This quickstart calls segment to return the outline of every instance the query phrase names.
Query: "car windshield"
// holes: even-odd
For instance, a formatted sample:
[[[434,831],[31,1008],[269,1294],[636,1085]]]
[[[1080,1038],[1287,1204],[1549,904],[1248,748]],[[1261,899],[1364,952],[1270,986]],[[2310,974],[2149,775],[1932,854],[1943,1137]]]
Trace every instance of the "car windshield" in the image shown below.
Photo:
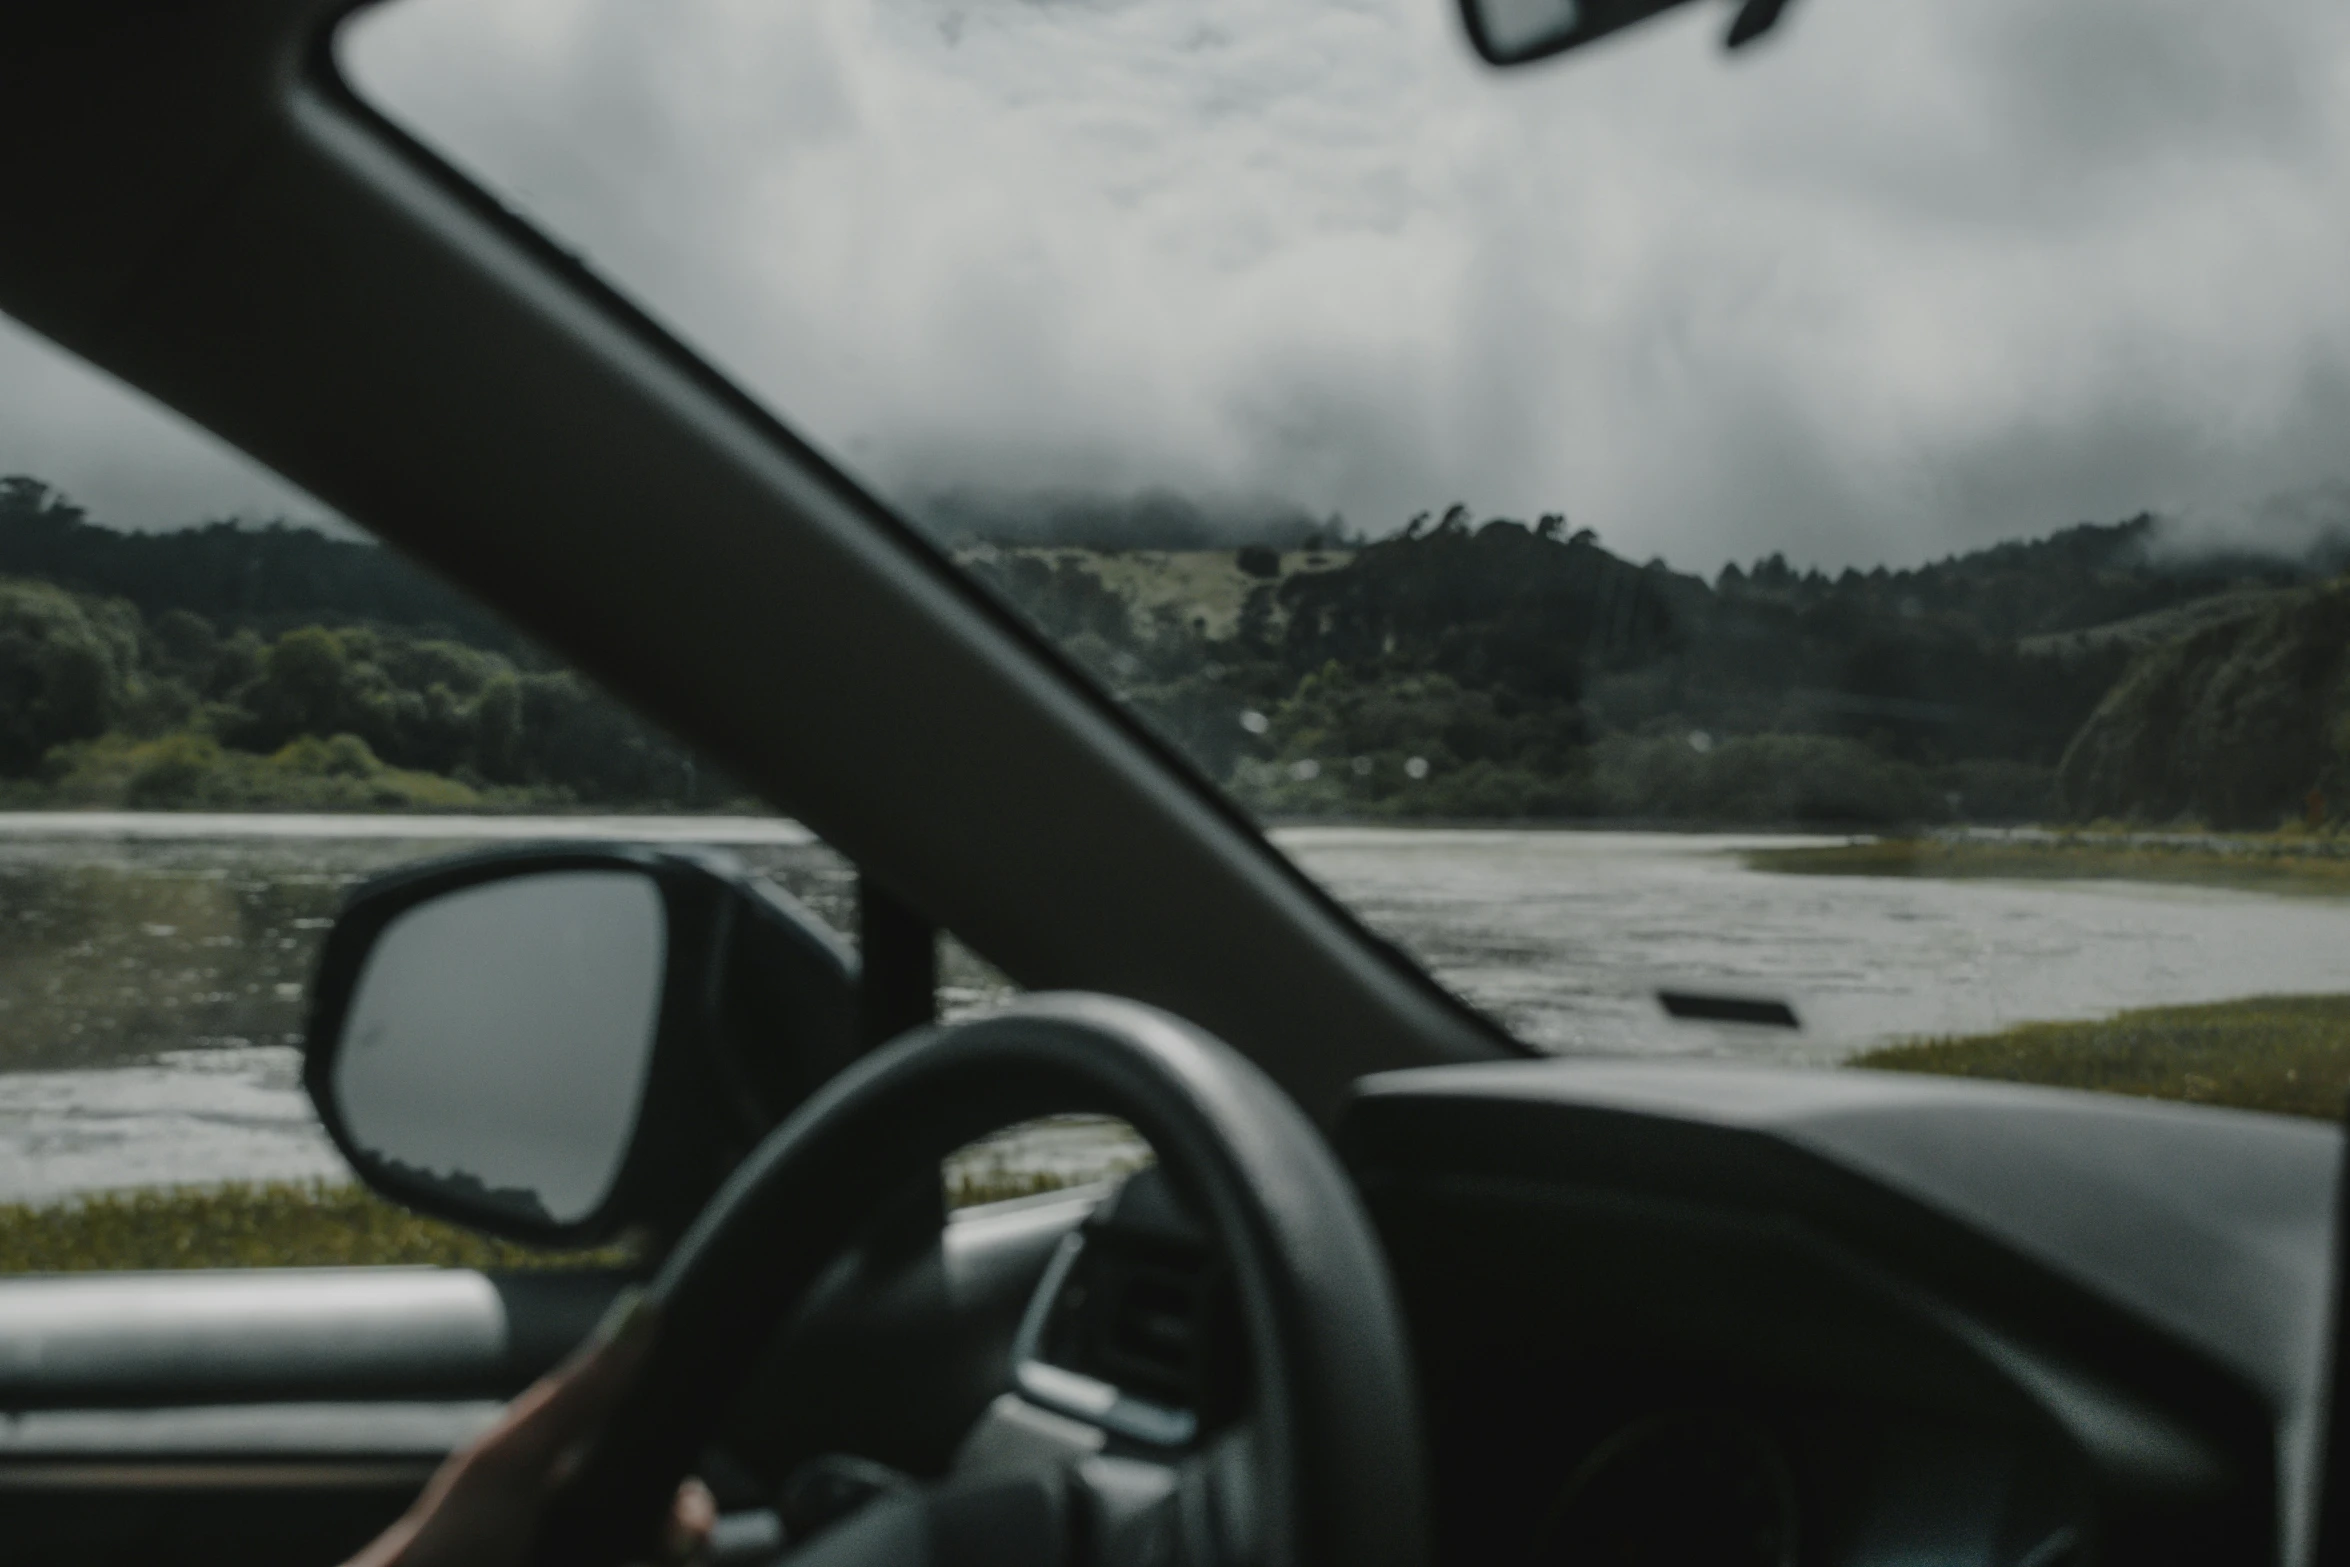
[[[1719,13],[1694,6],[1521,73],[1481,67],[1437,0],[1276,6],[837,0],[790,7],[405,0],[347,31],[340,58],[361,95],[560,240],[871,485],[1271,828],[1275,844],[1468,999],[1540,1048],[1975,1071],[2333,1115],[2343,1100],[2350,873],[2350,615],[2333,578],[2350,557],[2350,133],[2350,15],[2321,0],[2248,5],[1810,0],[1754,48],[1724,54]]]
[[[404,0],[355,12],[333,57],[358,98],[535,225],[859,479],[1249,813],[1306,874],[1495,1023],[1543,1052],[1981,1075],[2331,1117],[2350,1091],[2350,365],[2350,12],[2328,0],[1797,0],[1759,42],[1725,52],[1726,12],[1693,4],[1524,70],[1481,65],[1446,0],[803,0]],[[93,1191],[202,1181],[342,1179],[292,1081],[308,971],[339,889],[366,872],[467,843],[583,833],[729,845],[840,924],[853,925],[854,868],[499,622],[174,417],[0,323],[0,1270],[155,1257],[192,1210],[101,1205],[57,1231],[41,1206]],[[1114,1126],[1027,1132],[964,1172],[987,1195],[1131,1163]],[[207,1210],[232,1261],[256,1202],[352,1234],[341,1188]],[[944,971],[950,1012],[1006,994],[1004,978],[955,948]],[[393,1236],[367,1257],[448,1256]]]

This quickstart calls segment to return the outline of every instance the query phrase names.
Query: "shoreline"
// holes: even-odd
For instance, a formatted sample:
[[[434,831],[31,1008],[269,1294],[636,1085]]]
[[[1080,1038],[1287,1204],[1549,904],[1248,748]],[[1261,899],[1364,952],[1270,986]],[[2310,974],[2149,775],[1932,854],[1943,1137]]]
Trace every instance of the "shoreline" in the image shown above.
[[[1714,821],[1664,817],[1402,817],[1386,815],[1272,815],[1255,823],[1270,837],[1336,832],[1449,833],[1523,833],[1787,840],[1857,849],[1868,846],[2071,853],[2137,850],[2274,858],[2350,860],[2350,832],[2232,832],[2095,825],[1979,824],[1893,826],[1809,821]],[[178,838],[521,839],[556,837],[639,837],[654,841],[704,841],[804,845],[821,840],[791,817],[661,809],[336,811],[332,810],[152,810],[61,806],[0,810],[0,837]]]
[[[2334,898],[2350,896],[2350,840],[2316,836],[2074,832],[2034,829],[1999,834],[1941,833],[1923,837],[1856,840],[1834,845],[1767,845],[1741,851],[1745,867],[1758,873],[1801,876],[2037,882],[2095,881],[2212,888],[2272,896]]]
[[[68,838],[155,841],[182,839],[303,839],[483,841],[623,839],[636,841],[805,846],[819,841],[811,831],[789,818],[648,813],[537,814],[461,813],[201,812],[60,809],[0,812],[0,839]]]

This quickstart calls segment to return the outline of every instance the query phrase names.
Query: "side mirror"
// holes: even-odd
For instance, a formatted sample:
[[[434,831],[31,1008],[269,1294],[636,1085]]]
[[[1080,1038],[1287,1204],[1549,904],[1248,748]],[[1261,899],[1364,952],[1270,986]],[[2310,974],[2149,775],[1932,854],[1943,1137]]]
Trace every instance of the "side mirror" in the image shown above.
[[[688,1220],[755,1140],[854,1054],[858,966],[843,942],[809,911],[727,855],[594,845],[492,852],[405,869],[360,885],[349,897],[320,955],[304,1072],[305,1087],[334,1143],[369,1187],[415,1209],[525,1241],[592,1246],[638,1225],[669,1233]]]

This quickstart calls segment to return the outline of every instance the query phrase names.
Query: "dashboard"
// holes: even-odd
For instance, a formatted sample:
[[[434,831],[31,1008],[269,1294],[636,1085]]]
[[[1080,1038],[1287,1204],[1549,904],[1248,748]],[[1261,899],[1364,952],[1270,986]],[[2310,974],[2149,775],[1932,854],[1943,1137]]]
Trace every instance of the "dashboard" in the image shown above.
[[[2003,1085],[1715,1066],[1550,1062],[1410,1071],[1365,1080],[1340,1126],[1339,1144],[1384,1238],[1413,1333],[1435,1488],[1438,1561],[1461,1567],[1914,1567],[2086,1567],[2086,1563],[2272,1563],[2304,1548],[2340,1134],[2317,1124]],[[932,1293],[955,1322],[965,1370],[927,1379],[965,1399],[930,1422],[929,1446],[856,1450],[922,1472],[1048,1450],[1167,1457],[1205,1444],[1246,1406],[1244,1352],[1213,1245],[1165,1177],[1150,1171],[1105,1198],[1072,1195],[957,1216]],[[801,1329],[793,1396],[756,1402],[804,1411],[816,1364],[869,1367],[890,1351],[818,1352]],[[828,1315],[870,1334],[889,1314],[845,1301]],[[806,1428],[773,1463],[813,1451]]]
[[[2306,1524],[2307,1434],[2321,1362],[2338,1133],[2323,1126],[2072,1094],[1861,1073],[1792,1073],[1713,1066],[1546,1063],[1399,1073],[1365,1083],[1340,1138],[1384,1233],[1415,1331],[1437,1477],[1441,1558],[1449,1562],[1704,1563],[1733,1567],[1864,1567],[1894,1563],[2055,1567],[2094,1562],[2272,1562]]]
[[[1800,1073],[1715,1066],[1551,1062],[1422,1070],[1366,1080],[1338,1136],[1387,1246],[1413,1335],[1435,1484],[1438,1560],[1467,1567],[1498,1563],[1705,1567],[2077,1567],[2094,1562],[2266,1563],[2297,1559],[2305,1540],[2340,1135],[2323,1125],[2069,1093],[1861,1073]],[[932,1421],[928,1448],[856,1449],[921,1472],[1046,1448],[1165,1457],[1206,1443],[1246,1405],[1244,1354],[1213,1246],[1168,1180],[1151,1171],[1109,1196],[1048,1198],[957,1217],[933,1293],[960,1325],[996,1324],[950,1377],[966,1402]],[[889,1314],[846,1302],[829,1316],[871,1333]],[[812,1369],[760,1402],[805,1410]],[[861,1363],[799,1348],[802,1365]]]
[[[1545,1062],[1409,1071],[1365,1080],[1337,1134],[1384,1239],[1411,1327],[1435,1486],[1438,1561],[1461,1566],[2078,1567],[2088,1563],[2267,1563],[2304,1560],[2327,1317],[2338,1132],[2281,1118],[1888,1074],[1761,1071],[1721,1066]],[[0,1510],[10,1519],[12,1560],[99,1563],[153,1558],[324,1561],[382,1525],[443,1453],[580,1335],[618,1279],[358,1269],[350,1272],[0,1280]],[[1165,1178],[1149,1173],[1120,1186],[884,1221],[835,1267],[752,1373],[709,1475],[729,1511],[803,1535],[890,1476],[1093,1454],[1173,1457],[1205,1448],[1248,1406],[1246,1354],[1215,1245]],[[771,1557],[774,1531],[744,1533],[738,1562]]]
[[[1955,1567],[2051,1567],[2090,1560],[2100,1520],[2095,1472],[1973,1324],[1790,1226],[1747,1226],[1711,1214],[1562,1193],[1480,1191],[1414,1199],[1408,1292],[1420,1331],[1446,1560],[1602,1564],[1673,1561],[1734,1567],[1930,1562]],[[2168,1431],[2207,1509],[2228,1515],[2229,1478],[2217,1458]]]

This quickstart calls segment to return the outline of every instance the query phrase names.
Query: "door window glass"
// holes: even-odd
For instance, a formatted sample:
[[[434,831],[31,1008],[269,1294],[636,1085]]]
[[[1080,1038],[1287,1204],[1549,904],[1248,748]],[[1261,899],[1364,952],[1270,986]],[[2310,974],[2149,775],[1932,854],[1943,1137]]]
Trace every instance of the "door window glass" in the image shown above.
[[[81,411],[71,430],[27,425],[0,458],[0,1273],[81,1268],[433,1261],[516,1267],[569,1262],[411,1216],[357,1190],[300,1091],[301,1047],[314,962],[344,891],[365,877],[425,858],[535,840],[597,838],[725,847],[850,936],[858,927],[855,867],[500,622],[256,467],[0,320],[0,388]],[[974,1200],[1092,1176],[1136,1155],[1115,1127],[1044,1132],[967,1151],[948,1186]],[[950,1017],[987,1009],[1013,992],[1002,975],[950,938],[941,951],[941,1002]]]

